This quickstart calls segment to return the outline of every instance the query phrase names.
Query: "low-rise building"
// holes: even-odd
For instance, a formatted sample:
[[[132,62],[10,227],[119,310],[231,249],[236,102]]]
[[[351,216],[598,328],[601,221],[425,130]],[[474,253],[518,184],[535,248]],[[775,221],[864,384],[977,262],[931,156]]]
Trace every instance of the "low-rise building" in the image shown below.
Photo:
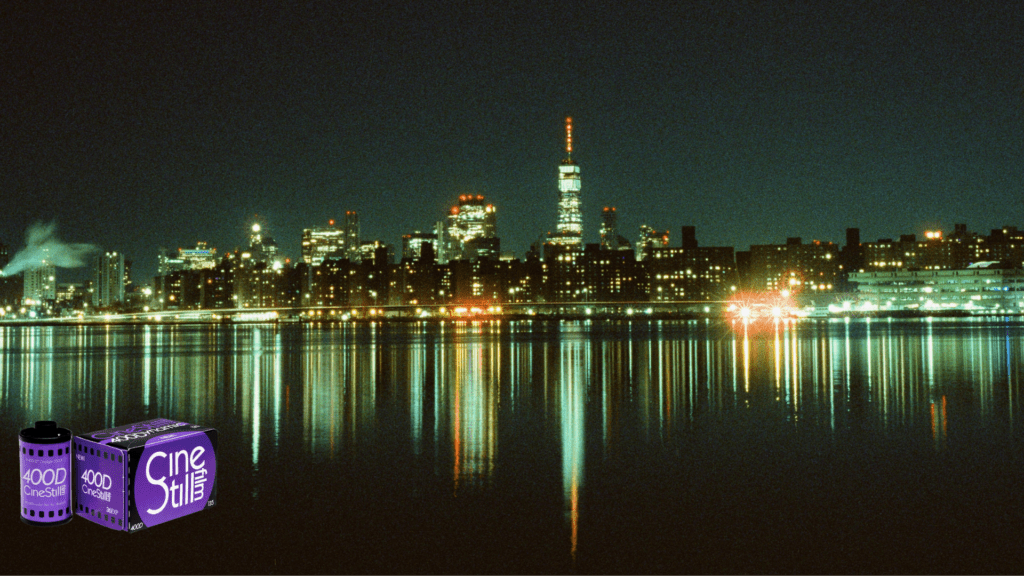
[[[1003,267],[994,262],[981,262],[965,269],[949,270],[906,270],[859,272],[850,274],[850,281],[856,283],[861,302],[861,308],[869,310],[951,310],[1024,312],[1024,269]]]

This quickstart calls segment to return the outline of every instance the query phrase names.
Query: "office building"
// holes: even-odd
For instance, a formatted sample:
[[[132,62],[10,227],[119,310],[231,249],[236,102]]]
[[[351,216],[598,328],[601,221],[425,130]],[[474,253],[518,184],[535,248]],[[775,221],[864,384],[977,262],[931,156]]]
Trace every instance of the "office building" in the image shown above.
[[[487,204],[483,195],[460,195],[458,205],[451,208],[447,221],[447,231],[443,248],[447,260],[466,259],[471,260],[486,257],[497,259],[500,255],[500,246],[496,234],[496,208],[491,204]]]
[[[346,247],[347,235],[345,230],[335,226],[334,219],[328,221],[328,226],[321,226],[305,229],[303,231],[301,249],[301,257],[303,262],[312,266],[319,266],[327,257],[344,258],[349,257]]]
[[[645,260],[650,249],[668,247],[669,245],[669,231],[659,231],[647,225],[641,225],[638,242],[636,246],[636,259],[639,261]]]
[[[422,256],[422,250],[424,243],[429,244],[432,250],[431,255],[435,257],[439,250],[439,244],[438,237],[433,233],[427,233],[417,231],[402,236],[402,260],[409,259],[419,260]]]
[[[251,228],[249,251],[252,262],[275,263],[282,264],[283,258],[279,256],[279,250],[276,241],[270,236],[265,233],[260,224],[254,223]]]
[[[620,237],[618,233],[617,226],[618,215],[616,207],[604,207],[601,214],[600,243],[601,250],[616,250],[621,248]]]
[[[185,262],[181,258],[179,252],[174,252],[161,248],[158,255],[158,265],[157,276],[163,276],[186,269],[185,268]]]
[[[205,241],[198,241],[194,249],[187,249],[179,248],[177,258],[182,263],[182,269],[194,270],[211,269],[217,266],[216,248],[210,248]]]
[[[344,237],[344,241],[343,248],[346,253],[350,261],[359,262],[362,254],[361,249],[362,245],[360,237],[360,226],[357,212],[353,211],[346,211],[343,227]]]
[[[996,262],[982,262],[970,266],[965,269],[945,270],[900,270],[856,272],[849,275],[849,282],[856,284],[861,302],[851,308],[857,310],[965,310],[971,312],[990,312],[999,311],[1019,313],[1024,310],[1024,270],[1017,268],[1008,268]]]

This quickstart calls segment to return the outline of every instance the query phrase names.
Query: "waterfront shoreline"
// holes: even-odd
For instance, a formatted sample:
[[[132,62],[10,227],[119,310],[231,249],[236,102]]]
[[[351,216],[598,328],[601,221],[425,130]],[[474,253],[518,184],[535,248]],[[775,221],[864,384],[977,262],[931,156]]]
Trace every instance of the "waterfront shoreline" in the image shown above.
[[[234,319],[226,316],[205,318],[183,318],[170,316],[119,318],[92,317],[61,319],[57,318],[0,320],[0,326],[95,326],[179,325],[222,325],[279,324],[287,325],[360,324],[388,323],[499,322],[625,321],[629,322],[706,320],[725,323],[742,322],[719,314],[662,312],[632,314],[580,313],[493,314],[432,316],[423,317],[384,314],[362,317],[318,316],[308,317],[301,314],[267,319]],[[778,322],[786,323],[806,323],[810,321],[822,321],[874,319],[941,319],[958,318],[982,321],[997,321],[1024,317],[1024,312],[1008,313],[1004,312],[972,313],[961,311],[853,311],[837,314],[789,317],[780,320],[770,319],[747,320],[751,325]]]

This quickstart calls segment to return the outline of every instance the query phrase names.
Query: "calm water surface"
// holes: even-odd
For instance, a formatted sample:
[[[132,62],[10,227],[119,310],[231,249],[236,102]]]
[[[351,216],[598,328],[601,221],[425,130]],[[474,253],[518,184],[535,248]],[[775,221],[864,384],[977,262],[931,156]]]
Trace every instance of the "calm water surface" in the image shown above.
[[[5,565],[13,572],[1016,572],[1024,571],[1024,416],[1021,395],[1024,325],[1016,321],[857,321],[743,329],[713,322],[524,322],[287,326],[0,327],[0,409],[8,449],[0,452],[0,491],[7,496]],[[80,433],[156,417],[178,418],[220,429],[218,505],[207,511],[129,536],[81,520],[53,529],[29,528],[18,521],[16,431],[46,417]]]

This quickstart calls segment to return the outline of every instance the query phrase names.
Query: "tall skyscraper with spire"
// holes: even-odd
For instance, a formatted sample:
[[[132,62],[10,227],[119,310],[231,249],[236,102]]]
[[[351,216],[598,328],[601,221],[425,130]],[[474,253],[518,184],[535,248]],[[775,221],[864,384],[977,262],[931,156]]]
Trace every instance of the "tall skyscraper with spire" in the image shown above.
[[[566,122],[566,156],[559,167],[559,192],[558,215],[556,233],[551,236],[550,243],[569,247],[582,247],[582,227],[580,167],[571,159],[572,147],[572,117],[567,117]]]

